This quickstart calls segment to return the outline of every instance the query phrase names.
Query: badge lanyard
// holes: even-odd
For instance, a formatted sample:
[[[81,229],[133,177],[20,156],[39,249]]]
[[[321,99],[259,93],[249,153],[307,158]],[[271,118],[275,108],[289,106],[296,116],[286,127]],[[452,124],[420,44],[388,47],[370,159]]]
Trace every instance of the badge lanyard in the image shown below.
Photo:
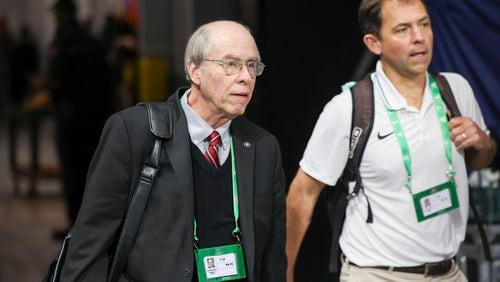
[[[198,247],[197,226],[196,219],[194,219],[194,231],[193,236],[195,251],[194,249],[196,265],[198,273],[198,278],[200,282],[209,282],[236,280],[246,278],[246,272],[244,260],[243,249],[240,242],[239,213],[238,190],[236,169],[234,153],[233,139],[230,137],[231,169],[233,204],[233,212],[235,223],[235,227],[232,232],[236,240],[236,244],[225,245],[199,249]]]
[[[437,113],[443,140],[445,154],[449,165],[446,174],[450,181],[454,182],[455,171],[453,168],[452,164],[451,141],[446,114],[443,101],[436,83],[433,77],[429,74],[429,82],[433,98],[432,101]],[[403,161],[407,176],[405,186],[412,195],[412,185],[411,156],[409,146],[399,119],[398,115],[395,110],[390,109],[384,99],[384,106],[395,131],[401,150],[403,157]],[[377,81],[381,90],[382,88],[377,76]]]
[[[238,193],[238,189],[236,169],[234,153],[233,142],[232,135],[230,138],[230,145],[231,167],[232,184],[233,206],[233,212],[235,223],[235,227],[232,232],[233,236],[237,239],[237,243],[241,242],[240,241],[239,234],[240,234],[240,230],[238,222],[239,220],[239,208]],[[199,239],[197,236],[197,226],[196,219],[194,219],[194,232],[193,236],[195,247],[198,248]]]

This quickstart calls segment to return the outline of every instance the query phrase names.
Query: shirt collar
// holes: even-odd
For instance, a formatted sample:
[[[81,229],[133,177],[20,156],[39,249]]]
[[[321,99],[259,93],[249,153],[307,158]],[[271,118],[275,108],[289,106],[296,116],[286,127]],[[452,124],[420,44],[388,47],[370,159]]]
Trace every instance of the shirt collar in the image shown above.
[[[390,80],[386,75],[382,67],[381,61],[379,60],[376,65],[376,69],[375,74],[372,74],[372,80],[375,85],[374,90],[382,95],[384,101],[389,109],[393,110],[397,110],[408,109],[409,107],[406,100],[398,91]],[[422,105],[421,109],[422,111],[430,106],[431,102],[431,95],[429,86],[428,75],[426,75],[426,83]]]
[[[196,145],[200,145],[204,142],[209,142],[205,139],[216,129],[221,136],[222,146],[225,150],[229,145],[229,138],[230,140],[229,128],[232,120],[230,120],[219,127],[214,129],[203,119],[189,106],[187,102],[187,98],[190,93],[190,88],[182,96],[180,102],[186,117],[188,128],[189,133],[191,141]]]

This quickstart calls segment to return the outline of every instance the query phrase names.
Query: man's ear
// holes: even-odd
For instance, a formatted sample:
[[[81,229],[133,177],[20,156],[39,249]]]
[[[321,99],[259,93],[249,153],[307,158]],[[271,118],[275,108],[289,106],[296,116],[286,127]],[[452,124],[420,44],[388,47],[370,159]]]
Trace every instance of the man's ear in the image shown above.
[[[373,34],[367,34],[363,36],[363,41],[367,48],[374,54],[378,56],[380,56],[382,52],[380,41],[380,39],[376,36]]]
[[[197,85],[200,83],[200,68],[192,62],[191,61],[188,65],[188,74],[192,82]]]

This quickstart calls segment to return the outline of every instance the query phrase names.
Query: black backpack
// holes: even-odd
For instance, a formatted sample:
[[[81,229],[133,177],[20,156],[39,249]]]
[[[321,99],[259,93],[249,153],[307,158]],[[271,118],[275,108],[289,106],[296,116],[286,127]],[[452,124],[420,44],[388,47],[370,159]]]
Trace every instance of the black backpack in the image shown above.
[[[359,168],[365,147],[369,138],[373,126],[374,116],[374,97],[373,84],[370,76],[368,76],[355,84],[351,89],[351,94],[353,104],[351,130],[349,146],[349,151],[347,163],[335,187],[327,187],[325,194],[326,204],[329,219],[332,230],[332,236],[329,266],[329,271],[333,273],[338,272],[340,264],[339,240],[345,217],[345,212],[349,200],[357,196],[364,188],[359,172]],[[450,87],[445,77],[439,74],[432,74],[440,90],[441,95],[446,105],[451,117],[457,117],[461,115]],[[492,261],[491,254],[485,232],[474,204],[470,200],[470,207],[471,207],[477,222],[485,256],[488,261]],[[368,200],[368,214],[366,222],[369,224],[373,222],[373,216],[370,205]],[[349,182],[355,182],[353,192],[349,193]]]

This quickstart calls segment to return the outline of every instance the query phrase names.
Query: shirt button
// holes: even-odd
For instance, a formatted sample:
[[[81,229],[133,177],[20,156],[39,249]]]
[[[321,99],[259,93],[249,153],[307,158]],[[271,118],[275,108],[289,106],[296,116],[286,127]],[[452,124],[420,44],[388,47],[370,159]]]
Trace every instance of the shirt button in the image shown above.
[[[183,272],[183,276],[187,278],[191,277],[191,271],[187,268],[185,268]]]

